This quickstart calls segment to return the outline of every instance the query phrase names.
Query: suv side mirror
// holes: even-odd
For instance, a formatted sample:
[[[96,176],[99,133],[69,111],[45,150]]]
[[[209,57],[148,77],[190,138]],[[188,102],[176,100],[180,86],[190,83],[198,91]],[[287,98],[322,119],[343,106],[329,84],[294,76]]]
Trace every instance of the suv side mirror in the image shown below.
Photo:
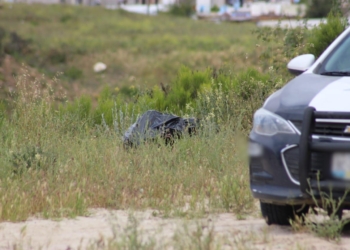
[[[299,75],[309,69],[309,68],[315,61],[315,56],[311,54],[303,54],[305,55],[301,55],[294,58],[288,63],[287,67],[290,72],[295,75]]]

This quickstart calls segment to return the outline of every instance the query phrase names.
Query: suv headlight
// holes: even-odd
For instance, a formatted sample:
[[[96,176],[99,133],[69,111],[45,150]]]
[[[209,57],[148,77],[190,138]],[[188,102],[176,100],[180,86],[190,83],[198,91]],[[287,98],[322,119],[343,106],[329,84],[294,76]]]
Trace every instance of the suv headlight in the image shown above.
[[[287,121],[281,117],[277,115],[262,108],[258,110],[254,113],[253,130],[256,133],[263,135],[270,136],[280,133],[294,134],[296,133]]]

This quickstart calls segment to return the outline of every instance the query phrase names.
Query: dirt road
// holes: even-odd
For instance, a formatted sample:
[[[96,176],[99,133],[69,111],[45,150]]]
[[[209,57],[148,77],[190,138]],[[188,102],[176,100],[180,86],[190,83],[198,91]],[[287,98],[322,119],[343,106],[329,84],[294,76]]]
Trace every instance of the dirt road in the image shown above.
[[[248,218],[244,220],[237,220],[233,214],[226,213],[209,215],[205,218],[199,219],[169,218],[162,218],[156,215],[151,211],[138,212],[116,211],[110,211],[102,209],[91,210],[91,215],[86,217],[78,217],[74,219],[65,219],[58,221],[38,219],[30,219],[26,222],[16,223],[0,223],[0,249],[110,249],[114,249],[120,246],[127,248],[139,244],[139,249],[148,244],[157,249],[177,249],[191,249],[200,244],[204,245],[211,241],[212,246],[222,249],[350,249],[350,233],[345,232],[340,243],[332,242],[316,237],[309,233],[294,233],[290,227],[272,226],[267,226],[262,218]]]

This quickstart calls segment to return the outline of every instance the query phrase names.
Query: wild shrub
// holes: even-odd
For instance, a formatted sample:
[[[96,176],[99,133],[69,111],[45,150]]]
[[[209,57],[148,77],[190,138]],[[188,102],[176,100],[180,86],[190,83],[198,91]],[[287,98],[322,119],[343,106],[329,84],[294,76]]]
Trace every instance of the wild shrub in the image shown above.
[[[328,14],[326,23],[322,23],[318,26],[313,29],[308,39],[308,44],[307,48],[309,53],[313,54],[317,57],[320,56],[327,47],[345,30],[348,24],[347,18],[343,17],[339,12],[332,11]]]
[[[230,91],[234,91],[241,99],[246,100],[251,100],[251,98],[259,89],[261,97],[259,100],[261,100],[265,98],[267,94],[270,94],[273,86],[274,86],[272,82],[270,82],[270,76],[259,72],[253,68],[248,68],[247,70],[240,73],[237,73],[233,80],[232,87],[234,88]]]
[[[195,13],[194,6],[195,6],[192,0],[183,0],[178,3],[172,5],[169,10],[169,13],[173,15],[178,16],[188,17]]]
[[[269,94],[282,86],[279,80],[274,77],[275,73],[273,70],[268,74],[261,73],[255,69],[251,68],[239,73],[233,73],[230,69],[226,68],[218,71],[212,80],[210,85],[204,85],[194,107],[189,104],[188,108],[192,108],[192,110],[197,116],[211,121],[218,125],[222,124],[229,120],[233,119],[237,121],[234,127],[247,129],[250,127],[253,114],[262,104]]]
[[[141,102],[145,103],[149,103],[147,104],[153,109],[155,109],[161,111],[169,110],[173,110],[173,106],[177,105],[174,102],[174,104],[167,102],[167,93],[164,92],[160,87],[156,86],[152,88],[152,90],[147,93],[146,94],[146,99]]]
[[[202,119],[209,119],[217,125],[221,124],[234,117],[242,119],[244,129],[249,127],[253,112],[259,107],[268,95],[281,86],[277,80],[273,78],[272,73],[266,74],[261,73],[253,68],[249,68],[245,71],[240,73],[235,73],[228,68],[217,71],[216,73],[208,69],[201,71],[192,71],[186,67],[182,67],[179,71],[177,77],[171,86],[165,90],[157,86],[150,90],[140,91],[127,87],[123,87],[127,90],[112,91],[109,87],[105,87],[100,94],[96,108],[91,108],[91,101],[86,97],[82,97],[73,102],[67,104],[64,109],[71,114],[75,114],[76,119],[85,119],[90,113],[94,124],[100,125],[104,123],[108,126],[112,127],[115,122],[121,123],[119,112],[130,115],[133,114],[139,114],[149,109],[154,109],[163,112],[170,112],[179,115],[189,114],[197,116]],[[129,102],[129,106],[124,104]]]
[[[159,110],[160,111],[164,111],[168,110],[169,112],[180,113],[185,110],[186,105],[196,106],[196,101],[201,91],[207,86],[211,86],[212,77],[209,69],[201,71],[194,71],[187,67],[183,66],[179,70],[176,77],[172,82],[167,90],[158,86],[156,86],[149,91],[144,91],[138,99],[138,103],[147,103],[150,108]]]
[[[209,69],[204,71],[194,71],[189,68],[185,67],[181,67],[181,68],[178,72],[176,79],[172,83],[170,91],[165,98],[165,106],[170,109],[179,110],[183,109],[187,105],[185,104],[194,103],[201,89],[201,87],[207,85],[211,83],[211,72]]]
[[[219,12],[220,10],[220,9],[217,5],[213,5],[215,6],[211,7],[211,12]]]

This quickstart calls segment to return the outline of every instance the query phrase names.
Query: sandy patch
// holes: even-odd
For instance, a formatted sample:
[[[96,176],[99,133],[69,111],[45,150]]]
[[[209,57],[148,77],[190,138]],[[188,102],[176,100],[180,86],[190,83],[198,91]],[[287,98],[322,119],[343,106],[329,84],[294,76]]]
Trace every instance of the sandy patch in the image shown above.
[[[138,234],[142,241],[152,241],[156,242],[155,248],[162,249],[166,248],[171,249],[187,242],[195,241],[196,232],[202,231],[202,240],[210,231],[216,245],[228,249],[350,249],[350,240],[349,233],[345,232],[340,243],[330,242],[307,233],[294,233],[290,227],[272,226],[267,226],[263,219],[249,218],[245,220],[237,220],[233,214],[226,213],[220,214],[213,214],[201,219],[161,218],[153,215],[151,211],[138,212],[116,211],[110,211],[103,209],[91,210],[91,215],[86,217],[78,217],[74,219],[63,219],[59,221],[38,219],[30,219],[25,222],[18,223],[0,222],[0,249],[85,249],[89,247],[93,249],[104,249],[108,241],[121,242],[129,240],[128,235],[132,234],[133,227],[129,217],[131,214],[136,218]],[[174,239],[174,235],[181,236]]]

